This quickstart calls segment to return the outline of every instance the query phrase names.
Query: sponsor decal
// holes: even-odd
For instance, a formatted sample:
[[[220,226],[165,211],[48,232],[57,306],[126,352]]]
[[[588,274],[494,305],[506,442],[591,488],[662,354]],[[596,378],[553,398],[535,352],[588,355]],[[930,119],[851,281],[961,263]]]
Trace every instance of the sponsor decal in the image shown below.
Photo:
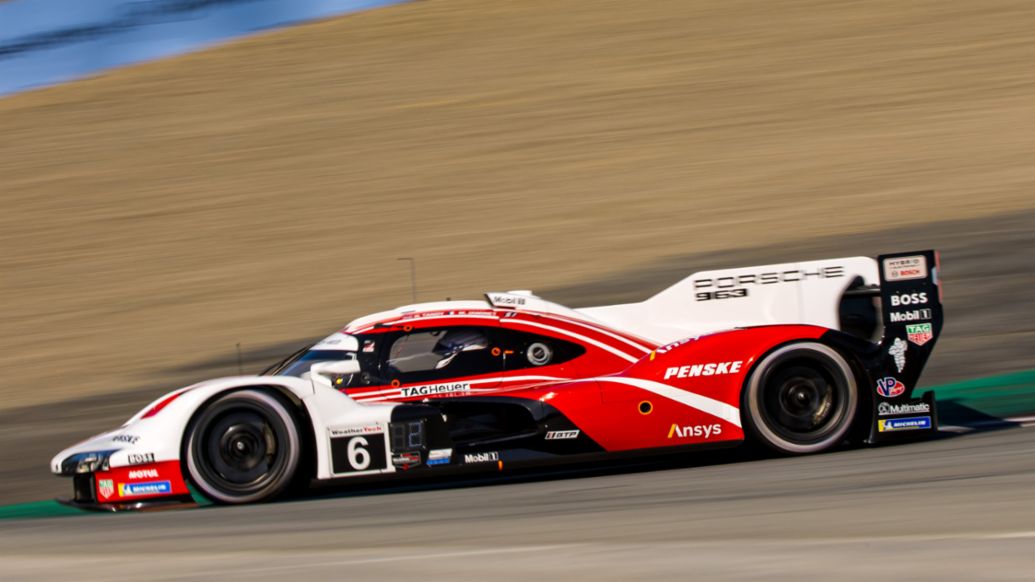
[[[450,463],[452,453],[452,449],[437,449],[429,451],[427,465],[441,465]]]
[[[113,480],[109,479],[102,479],[98,481],[98,491],[100,495],[103,499],[107,499],[113,495],[115,491]]]
[[[367,425],[363,426],[341,427],[328,429],[331,437],[341,437],[364,434],[382,433],[383,432],[380,426],[376,425]]]
[[[884,259],[883,264],[884,278],[888,281],[900,281],[926,278],[928,273],[926,259],[923,255]]]
[[[362,352],[367,353],[372,353],[375,351],[376,345],[375,341],[371,340],[365,340],[362,347]]]
[[[502,294],[497,295],[492,293],[489,297],[491,303],[495,306],[525,306],[528,298],[519,296]]]
[[[737,373],[741,370],[743,361],[736,361],[690,365],[679,367],[671,367],[667,368],[663,379],[668,379],[674,376],[680,378],[704,376],[723,375]]]
[[[392,464],[405,470],[412,466],[421,465],[421,453],[418,451],[413,451],[411,452],[403,452],[393,455],[392,460]]]
[[[928,297],[926,292],[915,292],[913,293],[902,293],[892,294],[890,297],[890,302],[892,307],[916,305],[923,305],[928,303]]]
[[[461,393],[470,392],[470,383],[466,382],[454,382],[452,383],[445,383],[406,387],[400,388],[400,395],[405,398],[411,397]]]
[[[894,323],[931,320],[933,317],[932,310],[928,308],[908,311],[894,311],[890,312],[889,316],[890,321]]]
[[[920,324],[911,324],[906,326],[907,337],[910,342],[919,346],[923,346],[934,338],[933,331],[933,327],[931,323],[922,323]]]
[[[160,476],[157,469],[142,469],[140,470],[133,470],[129,471],[127,478],[130,479],[136,479],[159,478]]]
[[[889,348],[888,352],[893,358],[898,372],[901,373],[906,365],[906,351],[908,348],[908,344],[900,338],[896,338]]]
[[[464,463],[478,463],[495,462],[499,461],[499,452],[483,452],[481,453],[469,453],[464,455]]]
[[[748,297],[750,291],[746,288],[738,288],[736,289],[699,292],[695,293],[696,301],[718,300]]]
[[[695,279],[692,284],[695,292],[696,301],[737,298],[749,296],[747,287],[754,285],[766,285],[806,281],[812,279],[828,279],[844,277],[846,269],[842,266],[829,266],[810,271],[797,269],[755,273],[749,273],[740,275]]]
[[[893,377],[885,377],[876,381],[876,391],[878,395],[889,398],[899,396],[905,392],[905,387],[900,381]]]
[[[697,337],[689,337],[665,345],[656,349],[655,352],[660,355],[662,355],[678,347],[697,339]]]
[[[151,463],[155,462],[155,453],[140,453],[138,454],[129,454],[127,458],[130,465],[135,465]]]
[[[545,440],[564,440],[575,439],[580,435],[580,430],[566,430],[564,431],[550,431],[546,433]]]
[[[716,423],[709,425],[690,425],[680,426],[676,424],[672,424],[668,433],[668,439],[677,438],[698,438],[702,437],[706,439],[713,436],[717,436],[721,434],[721,425]]]
[[[907,414],[930,413],[930,405],[925,402],[910,403],[894,404],[886,402],[881,402],[878,406],[878,416],[891,416],[903,414]]]
[[[172,489],[170,481],[156,481],[152,482],[118,484],[119,497],[166,494],[170,493]]]
[[[932,428],[932,421],[930,416],[921,416],[917,417],[913,417],[878,420],[878,432],[886,432],[912,430],[920,430]]]
[[[112,436],[112,442],[120,442],[130,444],[135,444],[139,441],[139,437],[131,435],[123,434]]]

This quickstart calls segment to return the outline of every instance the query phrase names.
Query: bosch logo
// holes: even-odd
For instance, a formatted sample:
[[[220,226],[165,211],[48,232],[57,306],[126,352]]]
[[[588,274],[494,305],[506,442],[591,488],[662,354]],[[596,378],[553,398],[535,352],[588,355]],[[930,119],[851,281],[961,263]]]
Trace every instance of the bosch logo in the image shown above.
[[[891,306],[895,307],[899,306],[920,305],[928,304],[928,297],[926,292],[913,293],[895,294],[890,297]]]

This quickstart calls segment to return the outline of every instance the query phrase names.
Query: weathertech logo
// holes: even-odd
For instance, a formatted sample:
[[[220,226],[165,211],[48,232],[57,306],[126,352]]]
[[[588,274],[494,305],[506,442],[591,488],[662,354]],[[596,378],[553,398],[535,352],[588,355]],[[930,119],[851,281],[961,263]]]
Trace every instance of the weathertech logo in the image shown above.
[[[707,425],[691,425],[681,426],[672,424],[668,433],[668,439],[677,438],[709,438],[713,436],[717,436],[721,434],[721,425],[717,424]]]
[[[666,369],[664,379],[668,379],[672,377],[682,378],[704,376],[723,375],[737,373],[741,370],[743,361],[738,361],[714,363],[689,365],[680,367],[671,367]]]

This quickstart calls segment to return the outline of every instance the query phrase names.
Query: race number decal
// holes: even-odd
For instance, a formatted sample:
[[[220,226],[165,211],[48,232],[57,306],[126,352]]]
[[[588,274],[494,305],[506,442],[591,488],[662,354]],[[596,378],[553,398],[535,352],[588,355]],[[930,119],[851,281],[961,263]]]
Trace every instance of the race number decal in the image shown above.
[[[384,437],[384,433],[374,433],[343,437],[331,437],[332,470],[334,474],[385,469],[387,465],[387,461]]]

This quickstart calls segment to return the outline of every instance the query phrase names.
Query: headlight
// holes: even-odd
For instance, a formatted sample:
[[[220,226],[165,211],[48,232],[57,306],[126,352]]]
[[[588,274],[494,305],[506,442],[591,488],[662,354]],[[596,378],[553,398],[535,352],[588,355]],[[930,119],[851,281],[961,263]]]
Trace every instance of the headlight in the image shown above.
[[[109,457],[118,450],[108,450],[104,451],[99,451],[78,453],[67,458],[61,464],[61,473],[67,475],[89,473],[106,470],[109,468]]]

